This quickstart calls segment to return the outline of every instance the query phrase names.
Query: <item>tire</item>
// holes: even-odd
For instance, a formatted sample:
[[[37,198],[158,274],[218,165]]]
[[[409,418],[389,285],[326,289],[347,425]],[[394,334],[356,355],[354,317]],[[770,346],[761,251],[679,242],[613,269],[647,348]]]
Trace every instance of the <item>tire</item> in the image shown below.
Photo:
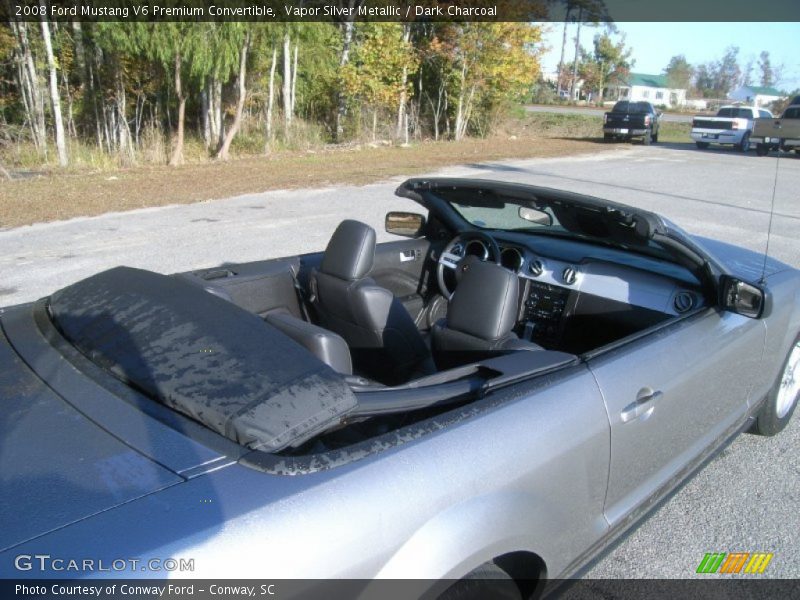
[[[700,149],[706,149],[709,147],[709,143],[707,142],[703,142],[697,141],[696,144],[697,148]]]
[[[652,138],[652,134],[651,130],[648,130],[644,135],[642,139],[643,140],[643,144],[647,146],[651,144],[653,140]]]
[[[766,144],[757,144],[756,148],[756,152],[757,156],[761,157],[766,156],[769,152],[769,146]]]
[[[521,593],[517,585],[507,572],[501,569],[492,561],[479,567],[451,585],[446,591],[439,596],[438,600],[482,600],[490,598],[500,600],[521,600]]]
[[[658,132],[656,132],[656,133],[652,135],[652,143],[658,143]]]
[[[608,133],[604,133],[603,137],[603,141],[606,143],[611,143],[615,140],[613,134]]]
[[[740,143],[735,146],[738,151],[745,153],[749,151],[750,147],[750,136],[749,132],[746,132],[743,137]]]
[[[750,432],[765,436],[771,436],[775,435],[784,429],[791,418],[800,397],[800,334],[795,340],[782,366],[776,382],[768,393],[766,402],[756,417],[756,421]]]

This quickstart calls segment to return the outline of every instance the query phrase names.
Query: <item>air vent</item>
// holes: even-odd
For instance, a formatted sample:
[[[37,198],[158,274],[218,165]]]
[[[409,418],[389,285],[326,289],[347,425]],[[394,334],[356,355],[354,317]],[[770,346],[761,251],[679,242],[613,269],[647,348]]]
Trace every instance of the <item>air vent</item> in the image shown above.
[[[677,313],[681,314],[691,310],[694,306],[695,301],[694,297],[691,293],[684,291],[680,291],[675,296],[673,302],[673,306]]]
[[[530,262],[528,267],[529,273],[535,277],[539,276],[543,273],[544,267],[543,263],[539,259],[535,259]]]
[[[577,272],[575,268],[570,266],[565,268],[562,273],[562,279],[567,285],[571,285],[575,283],[577,279]]]

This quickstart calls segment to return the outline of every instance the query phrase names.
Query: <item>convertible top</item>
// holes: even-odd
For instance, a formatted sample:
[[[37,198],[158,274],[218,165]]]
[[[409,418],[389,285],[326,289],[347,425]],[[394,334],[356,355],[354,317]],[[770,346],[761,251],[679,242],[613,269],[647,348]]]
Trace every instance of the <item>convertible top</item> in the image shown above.
[[[273,452],[299,444],[331,426],[357,405],[355,396],[341,376],[285,335],[256,316],[181,279],[127,267],[118,267],[88,278],[52,294],[49,304],[51,316],[64,336],[85,355],[133,387],[242,445]]]

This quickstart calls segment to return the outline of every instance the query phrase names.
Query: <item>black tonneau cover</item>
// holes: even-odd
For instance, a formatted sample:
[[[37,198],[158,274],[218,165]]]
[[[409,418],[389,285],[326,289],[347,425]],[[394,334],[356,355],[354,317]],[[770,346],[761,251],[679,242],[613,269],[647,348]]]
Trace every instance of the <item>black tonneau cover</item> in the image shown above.
[[[354,394],[340,376],[310,353],[255,315],[179,279],[128,267],[118,267],[85,279],[53,294],[50,300],[51,315],[64,336],[93,361],[155,399],[199,421],[211,429],[243,445],[273,452],[299,443],[330,427],[357,404]]]

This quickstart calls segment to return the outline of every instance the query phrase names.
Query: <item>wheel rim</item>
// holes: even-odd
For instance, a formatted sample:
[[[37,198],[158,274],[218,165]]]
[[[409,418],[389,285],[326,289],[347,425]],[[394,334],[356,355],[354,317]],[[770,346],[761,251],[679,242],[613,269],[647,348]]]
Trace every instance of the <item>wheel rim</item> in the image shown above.
[[[790,410],[795,403],[800,392],[800,341],[794,347],[790,355],[781,379],[776,402],[776,410],[778,418],[783,418]]]

